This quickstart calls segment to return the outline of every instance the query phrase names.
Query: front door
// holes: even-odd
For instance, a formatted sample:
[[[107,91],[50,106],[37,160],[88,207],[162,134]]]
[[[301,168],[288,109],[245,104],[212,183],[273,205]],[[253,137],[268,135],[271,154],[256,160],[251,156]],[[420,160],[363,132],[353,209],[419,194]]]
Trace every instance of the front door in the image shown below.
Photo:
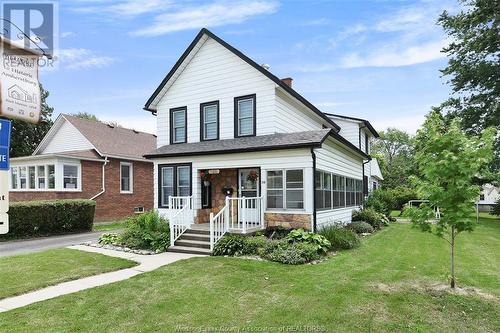
[[[242,199],[238,200],[238,222],[250,224],[257,222],[259,218],[258,214],[257,199],[255,198],[259,197],[259,180],[260,174],[259,169],[251,168],[247,169],[239,169],[238,176],[238,197],[241,198],[245,197],[247,199]]]

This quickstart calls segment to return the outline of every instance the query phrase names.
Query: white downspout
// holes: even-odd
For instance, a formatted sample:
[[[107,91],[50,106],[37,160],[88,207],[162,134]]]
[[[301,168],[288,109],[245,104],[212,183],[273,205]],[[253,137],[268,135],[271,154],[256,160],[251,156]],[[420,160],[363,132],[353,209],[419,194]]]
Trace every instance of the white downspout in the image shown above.
[[[106,155],[102,168],[102,191],[97,194],[91,198],[89,199],[92,200],[93,200],[101,195],[105,192],[105,166],[106,166],[108,162],[108,158]]]

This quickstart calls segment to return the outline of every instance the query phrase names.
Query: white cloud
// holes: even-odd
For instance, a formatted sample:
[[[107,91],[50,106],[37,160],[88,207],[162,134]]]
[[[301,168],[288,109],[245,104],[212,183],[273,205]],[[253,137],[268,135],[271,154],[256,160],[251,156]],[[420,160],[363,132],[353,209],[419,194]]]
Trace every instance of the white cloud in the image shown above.
[[[321,26],[328,25],[332,22],[330,19],[324,18],[319,18],[317,19],[310,20],[299,24],[301,26]]]
[[[61,32],[60,37],[62,38],[66,38],[70,37],[75,36],[75,33],[70,31],[66,31],[68,32]]]
[[[131,17],[152,12],[155,12],[169,8],[173,5],[173,1],[163,0],[129,0],[125,1],[109,1],[96,5],[97,1],[86,1],[93,4],[89,6],[78,7],[74,10],[84,13],[93,13],[110,14],[114,16],[129,16]]]
[[[213,27],[240,23],[258,15],[275,13],[279,5],[273,1],[252,1],[250,2],[218,2],[202,6],[184,7],[172,12],[163,13],[156,16],[153,23],[145,28],[132,32],[133,35],[142,36],[157,36],[166,34],[177,31],[207,27]]]
[[[388,47],[368,52],[363,55],[359,53],[352,53],[345,56],[340,60],[340,68],[374,67],[396,67],[405,66],[423,63],[440,59],[445,57],[445,54],[441,52],[442,48],[447,44],[445,40],[440,40],[402,48],[396,47]]]
[[[96,54],[92,51],[88,49],[82,48],[70,48],[66,49],[61,49],[57,50],[55,57],[55,61],[61,66],[68,69],[79,69],[98,68],[102,68],[112,64],[112,63],[116,62],[116,59],[108,56],[101,56]]]
[[[401,117],[393,117],[384,119],[376,118],[370,121],[373,126],[379,131],[384,131],[390,127],[394,127],[407,132],[411,134],[415,134],[417,130],[421,127],[425,120],[425,113],[422,114],[405,116]]]
[[[320,103],[315,103],[313,104],[317,107],[334,108],[339,106],[343,106],[347,104],[348,103],[340,102],[318,102]]]

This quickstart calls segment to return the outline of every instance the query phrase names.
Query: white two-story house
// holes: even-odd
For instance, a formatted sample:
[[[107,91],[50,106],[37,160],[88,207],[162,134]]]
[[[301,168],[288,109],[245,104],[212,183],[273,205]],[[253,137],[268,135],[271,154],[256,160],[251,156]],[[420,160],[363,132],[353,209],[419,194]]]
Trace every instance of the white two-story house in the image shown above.
[[[202,29],[148,100],[144,109],[157,116],[157,149],[144,156],[154,162],[155,182],[155,202],[159,211],[170,219],[172,242],[178,247],[184,245],[182,235],[190,233],[192,229],[206,229],[210,249],[225,232],[249,232],[269,226],[279,226],[316,230],[329,223],[345,223],[351,220],[352,211],[359,208],[363,200],[363,166],[371,161],[367,150],[342,136],[342,128],[335,119],[323,113],[293,89],[289,78],[282,80],[206,29]],[[374,128],[368,128],[367,133],[377,136]]]

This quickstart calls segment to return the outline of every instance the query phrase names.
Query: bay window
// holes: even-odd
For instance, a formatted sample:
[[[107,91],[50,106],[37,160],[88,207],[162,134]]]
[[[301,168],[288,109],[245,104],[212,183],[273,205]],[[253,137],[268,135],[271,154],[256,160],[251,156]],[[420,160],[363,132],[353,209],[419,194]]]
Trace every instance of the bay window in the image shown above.
[[[66,189],[77,189],[78,187],[78,167],[79,166],[75,165],[64,164],[63,167],[63,188]]]
[[[267,209],[276,209],[295,210],[304,208],[304,194],[303,169],[292,169],[290,170],[273,170],[267,171]]]
[[[29,184],[29,189],[35,189],[36,185],[36,178],[35,173],[36,171],[35,166],[29,166],[28,169],[28,175],[29,179],[28,186]]]
[[[41,165],[37,167],[37,188],[40,189],[45,189],[46,187],[46,183],[45,166],[43,165]]]
[[[55,189],[55,166],[53,165],[49,165],[47,166],[48,172],[48,189]]]
[[[26,174],[27,168],[24,166],[23,166],[19,168],[19,180],[20,188],[22,189],[26,189],[27,187],[27,183]]]
[[[18,168],[16,167],[11,167],[11,188],[13,189],[17,189],[18,185]]]

